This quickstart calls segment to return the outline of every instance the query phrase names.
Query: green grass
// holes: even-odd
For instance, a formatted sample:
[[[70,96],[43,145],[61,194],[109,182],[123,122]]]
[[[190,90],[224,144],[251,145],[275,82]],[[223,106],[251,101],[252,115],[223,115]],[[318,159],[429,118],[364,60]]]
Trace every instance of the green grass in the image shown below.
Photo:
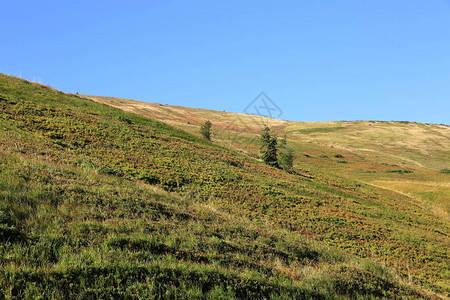
[[[291,298],[305,297],[326,298],[334,295],[363,296],[392,296],[394,292],[406,295],[420,295],[407,286],[398,284],[394,273],[347,255],[336,253],[288,232],[254,225],[244,219],[221,213],[208,206],[193,201],[192,197],[180,197],[114,176],[99,174],[89,167],[65,166],[33,160],[21,154],[2,152],[0,163],[2,208],[1,221],[15,230],[7,237],[2,236],[0,247],[0,261],[3,271],[0,280],[0,288],[6,297],[23,298],[128,297],[199,298],[233,297],[240,298],[284,297]],[[354,283],[352,278],[356,273],[364,276]],[[313,272],[301,272],[306,268],[312,268]]]
[[[335,132],[343,129],[345,128],[340,126],[337,126],[333,127],[322,127],[310,128],[302,129],[295,131],[290,132],[292,133],[311,134],[318,133],[326,133]]]
[[[319,168],[297,162],[298,174],[290,174],[266,166],[251,158],[206,141],[165,124],[16,78],[0,75],[0,243],[0,288],[6,298],[138,297],[145,298],[339,298],[426,297],[425,288],[448,294],[448,259],[445,245],[448,225],[434,215],[417,209],[405,196],[324,172]],[[345,153],[348,162],[357,159]],[[304,160],[320,160],[312,156]]]

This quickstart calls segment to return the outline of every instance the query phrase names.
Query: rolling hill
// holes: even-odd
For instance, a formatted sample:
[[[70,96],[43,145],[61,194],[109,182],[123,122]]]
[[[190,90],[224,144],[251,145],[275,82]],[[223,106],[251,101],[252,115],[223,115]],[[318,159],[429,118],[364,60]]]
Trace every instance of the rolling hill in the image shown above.
[[[213,120],[214,142],[253,157],[259,157],[259,138],[262,128],[267,125],[277,132],[279,137],[286,135],[291,148],[296,151],[299,169],[331,172],[339,176],[373,185],[408,196],[423,209],[430,211],[450,222],[450,181],[448,176],[439,172],[441,170],[450,169],[450,126],[442,124],[426,124],[403,121],[397,122],[367,121],[301,122],[279,120],[258,116],[150,103],[112,97],[86,96],[88,98],[130,112],[161,121],[200,137],[199,127],[206,120]],[[413,172],[396,176],[400,170],[410,170]],[[346,159],[340,159],[344,154]]]
[[[122,99],[66,94],[48,87],[9,76],[0,75],[0,287],[4,298],[167,298],[275,298],[353,299],[358,298],[444,298],[450,293],[449,270],[448,174],[438,171],[448,166],[449,126],[410,123],[360,122],[299,123],[235,114],[136,102]],[[258,158],[258,137],[262,124],[267,124],[279,134],[287,134],[289,145],[296,150],[295,175],[264,165]],[[207,119],[213,122],[213,144],[198,137],[199,125]],[[354,131],[368,129],[363,135]]]

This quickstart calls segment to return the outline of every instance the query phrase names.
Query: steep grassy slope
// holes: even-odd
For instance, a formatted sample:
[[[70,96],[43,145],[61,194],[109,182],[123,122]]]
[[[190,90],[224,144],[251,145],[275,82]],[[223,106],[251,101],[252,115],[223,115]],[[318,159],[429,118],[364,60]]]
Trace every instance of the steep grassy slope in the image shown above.
[[[12,77],[0,75],[0,269],[0,288],[6,297],[20,298],[41,295],[50,298],[83,296],[119,297],[123,296],[203,298],[292,297],[336,298],[377,297],[425,297],[423,287],[448,294],[448,254],[446,248],[449,224],[405,201],[406,196],[395,193],[387,195],[378,188],[304,168],[300,174],[292,175],[265,166],[254,160],[209,143],[161,123]],[[420,286],[404,285],[405,280]],[[363,260],[350,254],[368,258]]]
[[[411,288],[400,285],[388,270],[378,265],[335,253],[307,242],[298,236],[283,231],[254,226],[243,220],[216,211],[210,207],[195,202],[190,199],[173,196],[145,185],[112,176],[98,174],[90,166],[62,165],[31,158],[24,154],[2,151],[1,167],[2,231],[0,250],[1,267],[0,288],[6,298],[33,298],[39,296],[46,298],[105,297],[130,297],[149,298],[153,297],[212,298],[224,297],[251,298],[284,296],[288,298],[326,298],[346,295],[353,298],[358,295],[385,296],[419,296]]]

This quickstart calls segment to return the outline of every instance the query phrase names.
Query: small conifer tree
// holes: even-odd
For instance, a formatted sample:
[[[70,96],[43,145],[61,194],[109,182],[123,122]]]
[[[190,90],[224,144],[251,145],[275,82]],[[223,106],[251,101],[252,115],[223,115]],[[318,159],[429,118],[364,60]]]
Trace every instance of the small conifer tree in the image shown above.
[[[200,131],[203,137],[208,140],[211,141],[211,131],[212,123],[208,120],[201,126]]]
[[[261,156],[264,162],[269,165],[275,167],[279,168],[277,157],[277,146],[278,142],[276,136],[272,137],[270,134],[270,129],[266,126],[263,130],[263,132],[261,136],[261,141],[262,145],[260,150],[261,152]]]

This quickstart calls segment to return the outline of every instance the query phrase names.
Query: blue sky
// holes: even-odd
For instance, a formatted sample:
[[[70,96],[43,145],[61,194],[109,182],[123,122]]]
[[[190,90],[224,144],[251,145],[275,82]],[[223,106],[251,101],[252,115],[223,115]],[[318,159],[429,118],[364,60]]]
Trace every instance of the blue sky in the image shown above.
[[[43,83],[66,92],[95,95],[113,96],[153,102],[236,112],[243,112],[245,107],[263,90],[283,110],[282,119],[305,121],[348,120],[403,120],[450,124],[450,0],[367,1],[363,0],[273,1],[85,1],[36,1],[6,0],[1,3],[0,24],[2,28],[0,50],[0,72]]]

